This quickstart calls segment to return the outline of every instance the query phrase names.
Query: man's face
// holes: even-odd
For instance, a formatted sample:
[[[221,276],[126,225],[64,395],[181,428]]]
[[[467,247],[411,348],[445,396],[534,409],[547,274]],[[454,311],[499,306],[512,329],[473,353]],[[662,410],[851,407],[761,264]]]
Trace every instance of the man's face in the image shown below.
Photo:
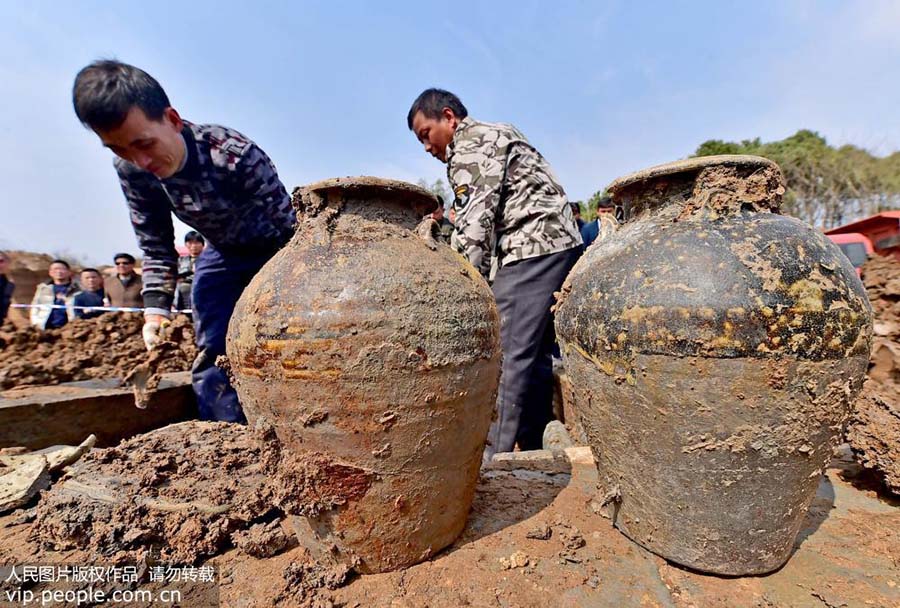
[[[134,262],[123,258],[119,258],[115,260],[115,265],[117,274],[121,276],[128,276],[132,274],[134,267]]]
[[[460,122],[452,110],[448,108],[444,108],[439,118],[428,118],[421,111],[416,113],[413,118],[413,131],[428,153],[442,162],[447,162],[447,146],[451,143],[455,130]]]
[[[100,274],[92,271],[82,272],[80,276],[80,281],[83,288],[88,291],[96,291],[100,289],[102,285],[102,278]]]
[[[48,275],[57,283],[67,283],[71,277],[71,270],[63,264],[57,263],[50,264],[50,266]]]
[[[0,254],[0,275],[4,274],[8,271],[9,267],[9,260],[4,254]]]
[[[190,256],[195,257],[199,255],[203,251],[204,247],[204,243],[197,241],[189,241],[186,243],[186,247]]]
[[[162,118],[158,121],[150,120],[142,110],[132,106],[121,126],[107,131],[96,131],[105,146],[112,150],[116,155],[161,178],[168,178],[175,174],[180,167],[186,153],[183,139],[181,133],[183,122],[177,112],[171,107],[166,109]]]

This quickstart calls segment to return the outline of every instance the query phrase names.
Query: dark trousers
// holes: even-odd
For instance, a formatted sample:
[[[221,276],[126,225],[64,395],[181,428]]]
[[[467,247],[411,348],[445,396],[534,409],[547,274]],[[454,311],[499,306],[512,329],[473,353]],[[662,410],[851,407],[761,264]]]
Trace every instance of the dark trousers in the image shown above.
[[[196,262],[192,293],[193,316],[197,346],[201,350],[192,368],[192,385],[197,398],[200,419],[247,423],[236,393],[223,370],[214,365],[216,358],[225,353],[225,343],[228,324],[236,303],[246,285],[275,252],[247,254],[222,253],[208,244]]]
[[[492,286],[500,315],[503,359],[497,405],[497,415],[489,432],[489,444],[484,453],[488,459],[495,453],[512,451],[516,442],[522,450],[541,449],[543,429],[552,418],[552,353],[555,347],[555,333],[551,308],[555,301],[553,294],[561,288],[563,282],[580,255],[580,247],[569,250],[511,263],[499,269]]]

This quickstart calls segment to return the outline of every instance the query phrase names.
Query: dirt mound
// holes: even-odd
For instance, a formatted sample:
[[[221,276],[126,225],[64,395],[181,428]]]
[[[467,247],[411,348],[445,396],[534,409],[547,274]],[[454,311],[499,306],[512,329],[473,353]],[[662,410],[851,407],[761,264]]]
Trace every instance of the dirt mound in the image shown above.
[[[883,477],[886,487],[895,494],[900,494],[900,260],[877,256],[870,259],[863,267],[863,280],[875,314],[873,350],[866,383],[860,396],[855,405],[855,410],[847,431],[847,439],[860,463]]]
[[[53,259],[50,255],[23,251],[7,251],[10,261],[8,277],[16,285],[13,294],[13,303],[20,304],[30,304],[38,284],[48,279],[49,266]],[[9,313],[9,319],[17,326],[25,326],[29,323],[27,309],[11,309]]]
[[[23,386],[54,384],[99,378],[124,378],[133,368],[147,359],[147,352],[141,336],[143,319],[141,315],[108,313],[92,319],[77,319],[58,329],[43,331],[30,327],[9,331],[0,331],[0,390]],[[167,355],[154,369],[160,373],[189,370],[196,355],[193,327],[188,316],[178,315],[167,329],[167,339],[177,346],[165,349]]]
[[[267,445],[245,426],[223,423],[193,421],[172,425],[131,439],[115,447],[93,451],[69,471],[39,502],[32,537],[48,550],[81,549],[114,562],[159,559],[170,563],[191,564],[236,545],[247,547],[247,553],[266,555],[275,543],[275,552],[288,546],[285,534],[279,534],[271,524],[283,516],[274,505],[265,470]]]

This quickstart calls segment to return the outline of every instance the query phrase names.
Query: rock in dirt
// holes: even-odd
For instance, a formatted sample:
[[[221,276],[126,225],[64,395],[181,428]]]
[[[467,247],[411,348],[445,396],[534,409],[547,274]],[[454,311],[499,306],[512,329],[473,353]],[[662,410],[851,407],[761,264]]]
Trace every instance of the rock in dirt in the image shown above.
[[[846,438],[860,464],[876,473],[883,480],[886,490],[900,495],[900,260],[877,256],[867,261],[862,270],[862,278],[875,315],[875,335],[867,380],[859,399],[855,403],[854,412],[847,429]]]
[[[38,506],[31,537],[45,548],[57,550],[79,548],[99,559],[136,562],[148,557],[170,563],[190,564],[234,546],[236,533],[253,528],[254,524],[276,521],[282,515],[274,506],[264,470],[265,444],[257,440],[251,430],[236,424],[192,421],[173,425],[130,439],[113,448],[94,450],[70,469],[63,479],[44,495]]]
[[[540,523],[526,533],[526,538],[537,540],[547,540],[551,538],[552,534],[552,529],[547,523]]]
[[[148,356],[141,334],[143,319],[140,315],[108,313],[92,319],[77,319],[58,329],[43,331],[33,327],[0,332],[0,390],[23,386],[42,385],[102,378],[123,378],[137,365],[145,362]],[[196,355],[193,327],[188,316],[178,315],[168,328],[167,340],[177,346],[166,351],[165,360],[158,363],[153,370],[159,373],[189,370]]]
[[[260,558],[270,557],[279,554],[296,543],[296,539],[288,535],[283,528],[280,519],[267,523],[254,524],[248,530],[235,532],[232,536],[235,545],[245,553],[253,557]]]
[[[499,560],[502,569],[507,570],[512,569],[525,568],[532,564],[528,555],[521,551],[514,551],[508,558],[504,557]]]
[[[43,455],[22,460],[14,466],[0,465],[0,513],[16,509],[26,504],[40,491],[49,487],[50,481],[49,464]]]
[[[299,601],[302,607],[316,608],[328,606],[334,606],[327,596],[322,594],[322,590],[334,590],[346,584],[350,580],[353,570],[345,564],[337,563],[323,563],[313,558],[311,554],[304,549],[299,559],[295,560],[284,569],[283,575],[286,582],[288,591],[293,597],[292,599]]]
[[[0,513],[18,508],[30,502],[40,491],[48,488],[51,481],[51,474],[59,472],[76,461],[93,447],[97,438],[92,434],[78,446],[54,446],[33,452],[29,452],[17,449],[6,450],[0,454]]]

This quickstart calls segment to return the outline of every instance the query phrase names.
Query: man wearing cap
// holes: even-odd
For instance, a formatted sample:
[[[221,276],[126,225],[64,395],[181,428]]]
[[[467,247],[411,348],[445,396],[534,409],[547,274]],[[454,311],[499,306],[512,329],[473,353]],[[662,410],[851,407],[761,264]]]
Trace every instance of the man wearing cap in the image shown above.
[[[139,308],[143,307],[142,288],[142,278],[134,272],[135,258],[129,253],[119,253],[114,257],[115,269],[115,275],[107,277],[104,282],[104,290],[111,306],[116,307],[124,307]]]
[[[202,234],[208,243],[196,262],[192,293],[195,330],[200,351],[191,371],[201,419],[246,422],[238,398],[225,372],[214,364],[218,355],[224,354],[227,326],[239,295],[263,265],[291,238],[296,218],[290,198],[269,157],[251,139],[232,129],[214,124],[196,124],[182,119],[158,81],[141,69],[113,60],[98,60],[80,71],[73,86],[73,104],[78,118],[118,157],[114,163],[127,201],[134,230],[143,253],[144,341],[151,350],[161,339],[160,331],[171,316],[179,261],[175,247],[172,214]]]
[[[88,319],[97,317],[105,313],[100,310],[90,310],[91,307],[103,307],[107,304],[106,295],[104,289],[104,280],[101,274],[96,268],[83,268],[80,274],[80,281],[81,291],[75,294],[73,301],[74,307],[74,313],[77,318],[83,318]]]

